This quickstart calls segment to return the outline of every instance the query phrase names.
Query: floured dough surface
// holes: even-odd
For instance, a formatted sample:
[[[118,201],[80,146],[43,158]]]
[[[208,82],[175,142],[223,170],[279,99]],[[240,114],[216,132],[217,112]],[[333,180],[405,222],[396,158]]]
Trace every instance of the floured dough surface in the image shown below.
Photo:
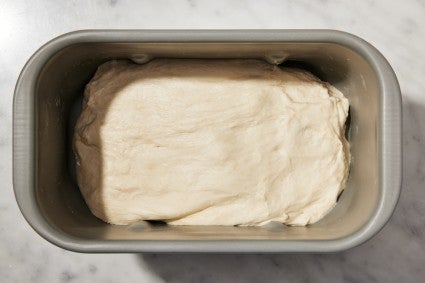
[[[349,159],[349,146],[344,137],[344,128],[349,106],[348,101],[338,90],[304,71],[282,68],[257,60],[209,60],[157,59],[142,66],[123,61],[112,61],[102,65],[86,88],[83,110],[75,128],[74,145],[77,161],[77,178],[80,189],[92,213],[107,222],[115,224],[127,224],[141,220],[162,220],[173,225],[260,225],[275,221],[291,225],[305,225],[318,221],[333,208],[339,193],[343,190],[348,175]]]

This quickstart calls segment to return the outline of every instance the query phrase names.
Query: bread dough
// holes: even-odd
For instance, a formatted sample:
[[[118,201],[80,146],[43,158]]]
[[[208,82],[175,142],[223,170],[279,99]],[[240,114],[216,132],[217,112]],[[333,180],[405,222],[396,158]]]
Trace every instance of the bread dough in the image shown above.
[[[75,127],[74,148],[76,154],[78,185],[92,213],[107,222],[115,224],[127,224],[141,220],[161,220],[173,225],[260,225],[275,221],[291,225],[305,225],[318,221],[332,209],[346,182],[349,164],[349,146],[344,136],[345,122],[350,104],[340,91],[305,71],[280,67],[258,60],[207,60],[157,59],[143,65],[138,65],[125,61],[110,61],[100,66],[94,77],[86,87],[83,110]]]

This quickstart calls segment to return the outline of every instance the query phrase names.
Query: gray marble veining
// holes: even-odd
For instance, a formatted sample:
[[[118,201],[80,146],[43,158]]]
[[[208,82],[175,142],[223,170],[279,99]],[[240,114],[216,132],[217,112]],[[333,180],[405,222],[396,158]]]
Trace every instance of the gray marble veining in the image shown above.
[[[392,1],[260,1],[131,1],[121,0],[99,1],[77,1],[18,0],[0,2],[0,178],[2,180],[0,200],[0,272],[1,282],[256,282],[424,282],[425,275],[425,82],[423,78],[425,71],[425,3],[420,0]],[[57,248],[38,236],[23,219],[14,200],[12,185],[11,135],[13,88],[20,71],[28,58],[38,47],[53,37],[69,31],[89,28],[327,28],[343,30],[356,34],[372,43],[388,58],[398,76],[403,94],[404,128],[404,162],[403,191],[397,208],[391,220],[379,234],[367,243],[342,253],[313,255],[190,255],[78,254]]]

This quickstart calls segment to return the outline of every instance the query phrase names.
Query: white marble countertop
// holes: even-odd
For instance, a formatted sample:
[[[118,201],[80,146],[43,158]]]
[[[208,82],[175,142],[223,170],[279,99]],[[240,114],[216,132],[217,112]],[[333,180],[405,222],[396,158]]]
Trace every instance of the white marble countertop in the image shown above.
[[[0,2],[0,175],[1,184],[0,211],[0,275],[3,282],[247,282],[424,282],[425,274],[425,154],[425,2],[418,0],[392,1],[221,1],[130,1],[126,0],[90,1],[7,0]],[[21,69],[31,54],[45,42],[56,36],[69,31],[89,28],[129,28],[133,29],[170,28],[268,29],[273,28],[328,28],[348,31],[365,39],[377,47],[391,63],[400,81],[403,97],[404,125],[404,177],[402,194],[396,211],[390,221],[376,237],[362,245],[342,253],[314,255],[303,254],[293,255],[214,255],[204,254],[190,255],[80,254],[63,250],[49,243],[36,234],[25,221],[18,209],[12,190],[12,102],[14,85]]]

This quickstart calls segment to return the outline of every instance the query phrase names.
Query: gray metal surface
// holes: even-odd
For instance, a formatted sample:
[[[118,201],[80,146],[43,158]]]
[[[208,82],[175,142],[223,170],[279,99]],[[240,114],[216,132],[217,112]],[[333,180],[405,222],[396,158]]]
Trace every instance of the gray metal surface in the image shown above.
[[[75,32],[56,38],[39,49],[24,67],[15,89],[13,120],[13,174],[16,199],[25,218],[38,233],[51,242],[63,248],[83,252],[308,252],[324,252],[344,250],[364,242],[380,230],[392,214],[400,193],[401,173],[401,97],[397,80],[389,64],[377,50],[364,41],[350,34],[330,30],[178,31],[103,30]],[[335,209],[321,221],[308,227],[289,227],[277,229],[272,227],[179,227],[142,225],[124,226],[108,225],[94,217],[87,208],[72,177],[72,157],[69,139],[72,134],[72,108],[81,96],[85,85],[102,62],[115,58],[127,58],[139,62],[156,57],[201,58],[261,58],[271,61],[299,60],[312,68],[318,76],[339,88],[350,99],[351,119],[350,139],[352,160],[349,182]]]

